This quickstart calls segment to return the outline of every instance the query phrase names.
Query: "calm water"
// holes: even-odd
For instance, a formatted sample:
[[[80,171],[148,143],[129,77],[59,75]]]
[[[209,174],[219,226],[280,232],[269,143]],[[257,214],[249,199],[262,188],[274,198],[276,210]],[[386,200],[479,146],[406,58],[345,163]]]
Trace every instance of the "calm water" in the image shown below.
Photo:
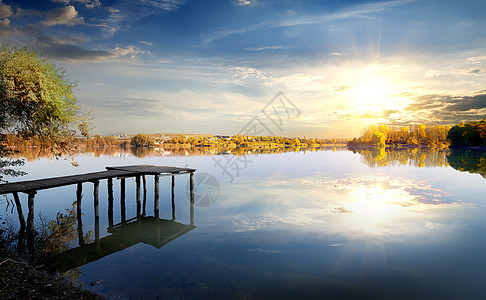
[[[484,174],[484,154],[457,152],[408,152],[394,153],[337,151],[251,155],[234,162],[235,157],[226,155],[206,156],[147,156],[141,159],[130,155],[95,156],[87,154],[76,157],[80,166],[74,169],[68,161],[41,159],[30,161],[23,169],[29,173],[20,180],[104,170],[105,166],[140,164],[168,165],[197,168],[196,183],[195,228],[190,226],[190,205],[187,196],[189,175],[176,176],[174,221],[171,203],[170,177],[161,177],[160,218],[158,225],[154,218],[153,177],[147,176],[148,191],[145,218],[109,232],[106,181],[100,182],[100,249],[74,252],[77,260],[81,257],[89,262],[68,272],[87,288],[111,298],[152,299],[159,297],[171,299],[254,298],[318,298],[322,299],[375,298],[480,299],[486,297],[486,180],[478,172]],[[75,198],[75,186],[40,191],[36,196],[36,225],[40,226],[42,218],[49,220],[56,217],[57,212],[70,208]],[[92,183],[85,183],[82,209],[83,235],[94,231]],[[134,179],[127,179],[127,219],[136,217],[135,184]],[[17,221],[9,201],[2,198],[1,217],[10,224]],[[114,224],[120,223],[119,181],[115,180]],[[26,198],[23,194],[22,202],[26,216]],[[162,232],[163,239],[154,238],[156,232]],[[74,243],[69,247],[79,247],[74,233]],[[221,166],[228,166],[224,173]]]

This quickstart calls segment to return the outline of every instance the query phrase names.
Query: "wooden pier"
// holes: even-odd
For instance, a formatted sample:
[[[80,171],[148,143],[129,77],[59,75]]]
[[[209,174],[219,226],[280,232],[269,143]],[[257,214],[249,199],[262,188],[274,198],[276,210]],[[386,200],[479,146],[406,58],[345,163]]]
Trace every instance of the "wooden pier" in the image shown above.
[[[12,194],[16,205],[21,231],[27,229],[28,245],[33,245],[34,219],[34,201],[36,193],[41,190],[70,185],[77,184],[76,198],[79,240],[80,246],[83,242],[82,237],[81,203],[82,199],[82,187],[83,183],[89,182],[93,183],[94,210],[95,222],[95,241],[99,246],[99,181],[107,179],[108,197],[108,219],[109,227],[113,227],[113,178],[120,179],[120,201],[121,219],[122,223],[126,223],[125,186],[125,178],[135,177],[136,183],[137,219],[141,219],[145,215],[146,197],[147,192],[146,185],[146,175],[154,176],[154,215],[155,219],[159,219],[159,176],[172,176],[172,196],[173,220],[174,218],[174,205],[175,175],[190,174],[190,217],[192,226],[194,223],[194,173],[196,169],[165,166],[145,165],[132,165],[125,166],[106,167],[105,171],[58,177],[16,182],[4,184],[0,184],[0,194]],[[18,193],[24,193],[28,195],[28,213],[27,222],[25,222]],[[141,192],[141,182],[143,182],[143,211],[142,213]]]

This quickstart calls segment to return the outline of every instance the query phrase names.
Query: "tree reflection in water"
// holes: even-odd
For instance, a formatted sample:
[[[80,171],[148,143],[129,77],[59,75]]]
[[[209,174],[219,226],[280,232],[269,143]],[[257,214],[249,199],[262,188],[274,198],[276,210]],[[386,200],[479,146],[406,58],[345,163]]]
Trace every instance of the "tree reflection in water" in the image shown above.
[[[416,167],[445,167],[449,166],[459,171],[479,174],[486,179],[486,151],[482,150],[462,149],[441,150],[435,149],[402,149],[398,150],[392,149],[386,149],[382,147],[375,147],[377,148],[365,149],[354,148],[349,150],[361,155],[361,161],[365,164],[374,168],[378,167],[404,165],[410,165]]]
[[[486,151],[475,150],[465,149],[452,149],[447,157],[448,162],[450,166],[457,170],[465,172],[474,173],[480,174],[482,177],[486,178]]]
[[[348,150],[361,154],[361,161],[365,164],[371,167],[395,166],[400,165],[408,165],[416,167],[441,167],[449,165],[447,157],[449,150],[427,149],[421,149],[417,148],[409,149],[399,149],[399,150],[380,147],[368,149],[353,148]]]

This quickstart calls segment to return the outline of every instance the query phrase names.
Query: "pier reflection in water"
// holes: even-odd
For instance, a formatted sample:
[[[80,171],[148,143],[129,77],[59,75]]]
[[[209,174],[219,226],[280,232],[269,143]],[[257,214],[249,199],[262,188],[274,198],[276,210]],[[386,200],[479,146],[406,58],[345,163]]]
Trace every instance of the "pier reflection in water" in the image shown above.
[[[123,250],[140,243],[148,244],[154,247],[159,248],[182,236],[196,227],[191,219],[191,224],[185,224],[177,222],[173,220],[168,220],[152,217],[140,216],[142,217],[131,219],[126,222],[117,224],[112,227],[108,228],[109,235],[103,238],[95,240],[94,243],[86,244],[82,244],[78,247],[54,255],[44,262],[44,266],[50,271],[65,272]]]
[[[107,168],[107,171],[62,177],[20,182],[2,185],[0,190],[1,194],[12,193],[16,204],[20,228],[17,236],[17,247],[21,252],[25,247],[25,239],[27,236],[27,247],[31,260],[41,264],[50,271],[65,272],[130,247],[139,243],[144,243],[159,248],[183,235],[195,228],[194,221],[194,169],[146,165],[138,166],[131,166]],[[56,218],[48,222],[41,222],[41,228],[34,228],[34,196],[38,193],[32,187],[40,190],[77,183],[76,200],[71,210],[66,209],[66,213],[58,212]],[[189,212],[190,224],[185,224],[175,221],[175,177],[179,174],[190,174],[189,203]],[[82,216],[83,184],[89,181],[93,184],[94,232],[94,242],[91,238],[91,231],[84,235]],[[159,176],[171,176],[171,195],[172,219],[160,219],[159,214]],[[109,235],[100,239],[99,190],[99,179],[107,179],[108,199],[108,226],[107,231]],[[125,180],[129,177],[135,177],[136,187],[136,217],[127,220],[125,187]],[[114,176],[118,176],[120,183],[120,223],[114,225],[114,205],[113,182]],[[153,216],[146,216],[147,194],[146,175],[154,175],[154,191]],[[26,225],[23,215],[18,192],[28,193],[28,216]],[[72,249],[73,243],[77,239],[78,247]],[[142,191],[141,181],[143,184],[143,203],[141,197]],[[113,175],[118,171],[122,171],[122,175]]]

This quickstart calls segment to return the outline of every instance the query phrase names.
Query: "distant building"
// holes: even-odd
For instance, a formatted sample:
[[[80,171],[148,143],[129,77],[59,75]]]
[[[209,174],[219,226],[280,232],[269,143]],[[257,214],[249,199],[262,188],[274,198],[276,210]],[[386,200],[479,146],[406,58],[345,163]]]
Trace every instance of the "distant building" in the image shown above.
[[[215,137],[219,139],[226,140],[231,140],[231,136],[216,135]]]

